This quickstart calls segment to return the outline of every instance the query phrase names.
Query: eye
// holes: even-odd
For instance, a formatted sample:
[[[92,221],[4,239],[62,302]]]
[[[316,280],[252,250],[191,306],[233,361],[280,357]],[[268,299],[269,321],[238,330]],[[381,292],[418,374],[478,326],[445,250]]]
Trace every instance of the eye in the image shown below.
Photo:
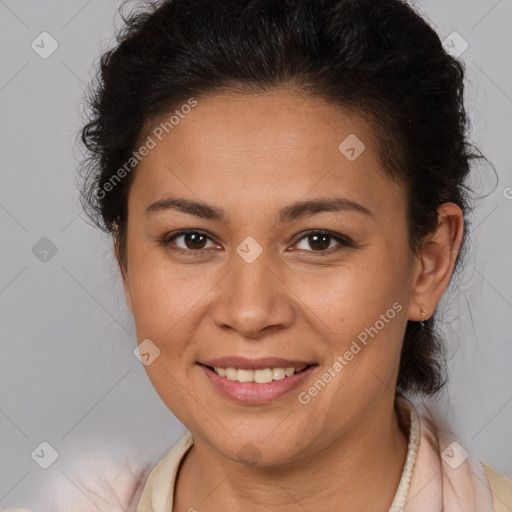
[[[305,247],[299,248],[312,252],[325,253],[327,250],[329,254],[338,250],[339,250],[343,247],[354,247],[350,239],[327,231],[321,230],[319,231],[310,231],[304,234],[297,244],[298,246],[304,240],[304,246],[309,245],[309,247],[313,248],[313,252]],[[329,250],[336,246],[336,243],[342,246],[334,251]]]
[[[201,231],[193,230],[185,230],[172,235],[167,235],[159,242],[171,251],[184,252],[199,252],[207,247],[207,241],[212,239]],[[178,245],[175,241],[182,239],[182,246]],[[171,242],[176,245],[179,247],[172,247]],[[216,247],[213,241],[211,246]]]

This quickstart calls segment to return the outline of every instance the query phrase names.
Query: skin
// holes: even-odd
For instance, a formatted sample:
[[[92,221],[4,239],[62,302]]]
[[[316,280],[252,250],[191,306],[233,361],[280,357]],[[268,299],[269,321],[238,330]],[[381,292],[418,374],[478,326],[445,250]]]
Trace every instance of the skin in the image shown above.
[[[197,105],[138,165],[128,197],[127,268],[121,268],[127,303],[134,316],[138,342],[149,338],[162,352],[145,370],[161,399],[196,438],[178,473],[173,510],[298,510],[388,511],[393,499],[406,457],[407,437],[399,425],[394,404],[399,355],[407,321],[430,318],[449,282],[463,237],[462,210],[450,202],[440,207],[438,228],[417,255],[412,253],[407,242],[406,195],[402,186],[389,180],[380,165],[371,127],[359,116],[349,114],[324,101],[288,89],[245,96],[223,94],[199,99]],[[318,366],[302,386],[265,405],[243,404],[222,396],[206,377],[196,362],[233,355],[255,358],[269,356],[316,361]],[[403,309],[307,404],[299,403],[297,393],[308,389],[345,352],[359,333],[371,326],[398,301]],[[352,211],[322,212],[281,224],[277,211],[295,201],[336,197],[348,198],[368,208],[372,216]],[[207,203],[225,211],[227,224],[172,210],[144,213],[147,206],[170,195]],[[352,239],[355,249],[328,237],[325,250],[303,235],[305,231],[323,229]],[[355,161],[349,161],[337,148],[349,134],[356,134],[367,148]],[[182,236],[165,246],[159,240],[184,229],[199,229],[210,237],[199,247]],[[250,235],[262,247],[262,254],[249,264],[235,250]],[[250,465],[240,462],[238,453],[248,442],[255,446],[259,459]],[[171,247],[184,249],[184,253],[171,252]]]

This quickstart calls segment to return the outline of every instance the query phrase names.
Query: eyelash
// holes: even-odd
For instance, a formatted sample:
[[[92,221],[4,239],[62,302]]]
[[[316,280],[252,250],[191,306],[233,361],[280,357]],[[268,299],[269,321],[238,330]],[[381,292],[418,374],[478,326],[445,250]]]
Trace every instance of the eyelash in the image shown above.
[[[354,242],[348,238],[326,230],[309,230],[311,231],[304,232],[300,238],[296,241],[294,245],[313,235],[322,235],[330,237],[339,243],[342,247],[326,249],[319,251],[306,251],[321,256],[327,256],[339,251],[345,247],[350,248],[357,248]],[[165,235],[159,242],[160,245],[175,253],[199,256],[204,253],[205,249],[197,249],[197,250],[172,247],[169,245],[172,241],[181,236],[193,233],[202,235],[212,241],[211,237],[206,233],[200,230],[192,229],[188,230],[183,230],[171,235]]]

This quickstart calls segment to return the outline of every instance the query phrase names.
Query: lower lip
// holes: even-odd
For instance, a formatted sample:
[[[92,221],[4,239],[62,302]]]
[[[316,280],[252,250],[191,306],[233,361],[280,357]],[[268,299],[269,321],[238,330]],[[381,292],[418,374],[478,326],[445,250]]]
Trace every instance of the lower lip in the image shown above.
[[[198,364],[212,384],[221,392],[228,397],[239,402],[256,404],[269,402],[277,399],[300,385],[315,369],[318,365],[312,365],[301,372],[285,378],[262,384],[251,382],[244,383],[230,380],[224,377],[221,377],[215,372],[204,365]]]

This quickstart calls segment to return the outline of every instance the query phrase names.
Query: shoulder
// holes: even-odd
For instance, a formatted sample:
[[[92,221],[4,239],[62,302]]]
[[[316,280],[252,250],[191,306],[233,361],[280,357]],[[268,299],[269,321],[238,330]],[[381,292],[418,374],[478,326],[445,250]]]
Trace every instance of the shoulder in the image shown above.
[[[58,473],[45,491],[44,502],[46,512],[99,512],[135,512],[138,500],[148,476],[154,464],[154,461],[136,461],[126,458],[117,459],[106,456],[93,456],[87,461],[81,460],[72,467]]]
[[[194,445],[194,437],[189,431],[181,440],[176,443],[151,471],[148,477],[140,497],[139,506],[139,510],[152,510],[157,504],[156,508],[164,510],[171,510],[176,476],[181,462],[187,452]]]
[[[82,491],[82,497],[73,492],[73,496],[67,502],[60,499],[54,512],[66,512],[70,510],[78,512],[96,512],[100,510],[104,512],[134,512],[139,496],[153,465],[148,464],[144,466],[127,465],[106,467],[99,471],[85,475],[81,475],[76,479]]]
[[[512,479],[498,472],[486,464],[481,462],[483,466],[491,488],[493,499],[495,512],[510,512],[512,509]]]
[[[193,435],[188,433],[166,453],[162,459],[147,461],[143,463],[126,460],[120,461],[105,457],[95,458],[94,463],[90,462],[78,470],[71,471],[55,480],[49,491],[51,504],[48,510],[52,512],[99,512],[136,512],[138,504],[142,503],[158,494],[165,493],[165,487],[173,482],[179,464],[184,454],[193,443]],[[32,512],[26,508],[16,508],[4,509],[0,508],[0,512]]]
[[[81,470],[79,475],[72,479],[82,492],[78,494],[75,486],[71,486],[73,494],[65,497],[58,493],[58,499],[53,501],[56,505],[50,512],[99,512],[136,512],[140,502],[144,503],[145,495],[154,493],[156,483],[163,485],[166,481],[169,474],[174,475],[182,455],[192,443],[192,435],[188,433],[161,458],[146,460],[144,464],[125,459],[121,462],[108,459],[99,460],[85,471]],[[163,482],[157,477],[164,476]]]
[[[48,504],[46,510],[50,512],[98,512],[135,512],[138,500],[153,465],[139,466],[115,465],[111,464],[100,468],[88,468],[82,471],[74,471],[64,477],[56,479],[48,490],[49,497],[44,497]],[[32,512],[29,508],[12,508],[4,509],[0,507],[0,512]]]

